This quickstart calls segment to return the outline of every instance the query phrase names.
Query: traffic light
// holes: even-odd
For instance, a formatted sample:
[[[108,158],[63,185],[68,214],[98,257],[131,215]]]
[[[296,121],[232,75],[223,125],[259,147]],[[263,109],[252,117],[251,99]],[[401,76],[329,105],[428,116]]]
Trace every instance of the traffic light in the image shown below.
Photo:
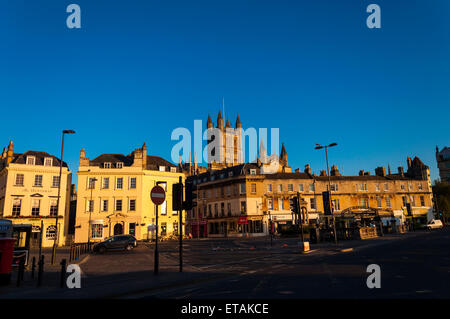
[[[197,200],[196,202],[197,194],[193,192],[194,188],[192,183],[190,183],[186,182],[185,187],[185,200],[183,204],[185,210],[191,210],[192,208],[197,206]]]
[[[292,213],[296,215],[297,214],[299,213],[298,204],[298,202],[297,197],[294,197],[290,199],[290,209]]]
[[[324,214],[327,215],[332,215],[330,204],[330,192],[328,191],[326,191],[322,193],[324,210]]]
[[[182,197],[183,185],[180,183],[174,183],[172,187],[172,210],[174,211],[178,211],[182,210]]]

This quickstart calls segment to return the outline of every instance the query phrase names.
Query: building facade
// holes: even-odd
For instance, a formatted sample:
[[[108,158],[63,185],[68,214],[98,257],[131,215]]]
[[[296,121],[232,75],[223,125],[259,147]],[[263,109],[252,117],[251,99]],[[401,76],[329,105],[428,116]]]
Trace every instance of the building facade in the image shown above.
[[[147,148],[145,142],[142,147],[135,150],[130,154],[126,156],[122,154],[102,154],[92,160],[86,157],[85,149],[81,149],[78,176],[78,183],[77,204],[75,228],[75,242],[96,242],[113,235],[132,234],[139,240],[145,240],[154,238],[156,207],[150,199],[150,191],[158,182],[166,191],[166,201],[158,207],[158,227],[161,238],[179,234],[179,217],[178,212],[172,210],[172,185],[179,182],[179,177],[184,183],[184,175],[178,170],[176,166],[160,157],[147,155]]]
[[[302,216],[303,223],[316,224],[323,223],[327,218],[324,213],[323,194],[331,186],[333,212],[343,227],[350,227],[352,223],[369,223],[376,217],[387,223],[395,221],[397,225],[406,223],[423,224],[433,218],[433,201],[429,169],[419,158],[407,158],[408,168],[406,172],[400,166],[396,174],[387,173],[383,167],[375,168],[375,175],[361,170],[358,176],[342,176],[336,166],[332,166],[329,178],[323,170],[320,175],[312,174],[309,165],[305,165],[305,170],[292,172],[289,166],[284,144],[279,158],[273,155],[268,162],[264,147],[261,145],[258,159],[256,163],[243,164],[218,170],[210,170],[204,173],[190,176],[186,179],[193,183],[197,199],[197,206],[187,213],[188,231],[195,237],[205,237],[257,236],[267,234],[271,224],[277,233],[296,223],[296,218],[291,211],[291,201],[298,193],[301,199],[299,204],[307,209]]]
[[[440,152],[438,147],[436,145],[436,156],[437,164],[441,181],[450,183],[450,148],[448,147],[444,147]]]
[[[67,243],[68,223],[71,183],[71,174],[66,163],[63,163],[61,178],[60,200],[58,205],[58,196],[60,159],[43,151],[29,151],[22,153],[13,153],[13,144],[11,140],[7,148],[4,148],[0,161],[0,217],[12,220],[13,224],[32,224],[32,230],[31,245],[38,246],[42,235],[42,247],[52,247],[57,237],[57,245],[63,245]],[[55,226],[57,213],[58,215],[58,227]]]

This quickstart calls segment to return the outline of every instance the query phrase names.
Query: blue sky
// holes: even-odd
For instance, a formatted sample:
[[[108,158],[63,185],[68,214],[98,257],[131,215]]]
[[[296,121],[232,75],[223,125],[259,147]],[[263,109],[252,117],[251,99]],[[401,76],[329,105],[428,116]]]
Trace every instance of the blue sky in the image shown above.
[[[347,175],[358,174],[359,169],[370,170],[382,165],[396,171],[398,166],[406,166],[406,156],[419,156],[431,169],[433,179],[438,177],[434,152],[436,146],[450,145],[449,121],[450,109],[450,2],[446,0],[370,1],[357,0],[273,1],[102,1],[0,0],[0,104],[2,108],[1,140],[5,147],[12,138],[16,152],[43,150],[59,156],[61,129],[74,129],[77,133],[66,138],[65,158],[73,172],[77,172],[79,152],[83,146],[91,160],[102,153],[129,153],[146,142],[150,153],[170,159],[171,148],[176,142],[170,140],[172,130],[180,126],[193,130],[193,119],[207,120],[208,111],[216,119],[220,100],[225,97],[225,113],[234,122],[238,111],[244,127],[280,127],[280,142],[285,142],[291,167],[303,169],[308,162],[316,173],[325,168],[323,151],[314,150],[315,143],[339,143],[329,153],[331,164],[336,164]],[[66,6],[76,2],[82,10],[82,28],[77,30],[66,28]],[[368,29],[365,23],[367,17],[366,8],[372,2],[381,6],[381,29]]]

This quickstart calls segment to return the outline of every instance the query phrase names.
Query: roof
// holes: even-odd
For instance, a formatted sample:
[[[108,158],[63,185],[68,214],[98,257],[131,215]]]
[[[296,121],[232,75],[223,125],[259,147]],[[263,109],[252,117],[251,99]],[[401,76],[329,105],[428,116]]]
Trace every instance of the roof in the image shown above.
[[[60,165],[60,159],[55,156],[43,151],[28,151],[24,153],[14,153],[13,156],[11,163],[18,164],[26,164],[26,158],[29,156],[34,156],[35,158],[35,165],[44,165],[44,160],[49,157],[53,159],[52,164],[53,167],[59,167]],[[63,162],[63,167],[68,167],[67,163]]]
[[[147,169],[152,170],[159,169],[159,166],[176,167],[178,167],[177,166],[166,160],[161,157],[157,156],[147,155]]]
[[[132,154],[126,156],[122,154],[101,154],[93,160],[89,161],[91,166],[100,166],[104,163],[113,163],[111,164],[119,163],[123,163],[124,166],[132,166],[134,161]],[[146,169],[151,170],[159,170],[159,166],[172,167],[177,167],[177,166],[166,160],[161,157],[157,156],[147,155],[147,164]]]

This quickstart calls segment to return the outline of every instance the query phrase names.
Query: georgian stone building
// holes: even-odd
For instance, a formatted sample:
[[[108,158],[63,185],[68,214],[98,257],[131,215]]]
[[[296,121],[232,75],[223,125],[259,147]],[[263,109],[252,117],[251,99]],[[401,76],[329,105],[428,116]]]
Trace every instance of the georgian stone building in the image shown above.
[[[373,176],[370,172],[360,171],[359,176],[342,176],[337,167],[333,164],[329,178],[323,170],[319,176],[311,173],[311,168],[307,164],[303,172],[298,169],[293,173],[289,166],[286,149],[283,144],[279,159],[276,155],[268,159],[263,145],[261,143],[258,162],[237,165],[217,170],[209,170],[201,174],[190,176],[186,179],[194,184],[197,197],[197,207],[187,213],[187,229],[194,237],[201,236],[217,237],[232,236],[255,236],[267,234],[271,220],[274,224],[276,232],[296,222],[290,210],[290,200],[299,193],[301,198],[301,205],[306,206],[307,212],[302,218],[305,223],[322,223],[325,219],[322,193],[327,191],[330,178],[333,211],[342,227],[348,227],[355,221],[363,223],[373,221],[375,216],[386,222],[395,220],[397,225],[407,222],[425,223],[433,217],[433,204],[429,168],[416,157],[412,160],[407,158],[408,167],[406,172],[400,166],[397,173],[386,172],[384,167],[377,167]],[[409,212],[407,206],[411,207]]]
[[[43,151],[28,151],[24,153],[14,153],[12,140],[7,147],[3,149],[0,161],[0,218],[10,219],[14,224],[23,224],[32,225],[31,245],[37,247],[42,234],[42,247],[52,247],[56,237],[58,246],[66,244],[68,229],[68,221],[71,186],[71,174],[66,163],[63,163],[61,181],[59,180],[60,159]],[[58,205],[58,187],[61,182],[59,208]],[[56,228],[56,218],[58,214],[58,227]]]
[[[160,157],[147,155],[147,147],[145,143],[142,147],[134,150],[130,155],[116,154],[102,154],[91,160],[87,158],[85,150],[81,149],[78,176],[77,207],[75,229],[75,242],[100,241],[109,236],[124,234],[132,234],[139,240],[152,238],[154,234],[151,229],[155,224],[156,208],[151,200],[150,195],[151,190],[158,182],[162,182],[161,186],[166,189],[166,201],[159,208],[158,228],[160,237],[165,237],[179,234],[179,224],[178,212],[172,210],[172,185],[179,182],[180,176],[184,182],[184,174],[180,173],[176,166]]]

